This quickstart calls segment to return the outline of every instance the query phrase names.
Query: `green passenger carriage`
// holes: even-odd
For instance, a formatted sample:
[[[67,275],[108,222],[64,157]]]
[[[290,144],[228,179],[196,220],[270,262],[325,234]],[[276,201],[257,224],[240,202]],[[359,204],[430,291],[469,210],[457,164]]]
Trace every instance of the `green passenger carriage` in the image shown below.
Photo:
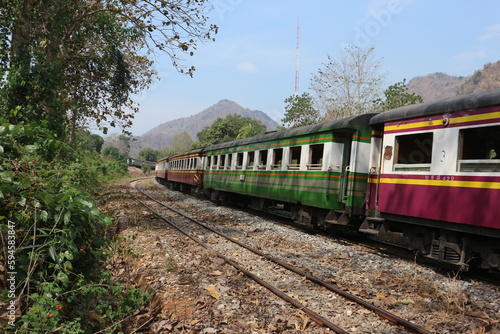
[[[371,130],[368,123],[375,114],[365,114],[347,118],[258,136],[211,146],[204,149],[204,189],[213,200],[240,202],[259,208],[278,205],[290,210],[300,222],[325,228],[330,224],[353,225],[359,226],[364,213],[366,187],[368,176]]]

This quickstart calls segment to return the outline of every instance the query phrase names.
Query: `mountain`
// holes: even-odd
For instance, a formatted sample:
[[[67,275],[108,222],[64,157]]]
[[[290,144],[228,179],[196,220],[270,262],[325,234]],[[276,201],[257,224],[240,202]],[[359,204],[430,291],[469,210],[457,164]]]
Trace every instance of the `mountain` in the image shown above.
[[[425,102],[429,102],[465,94],[500,88],[500,61],[486,64],[482,70],[478,70],[472,75],[467,77],[457,76],[453,76],[443,73],[436,73],[415,77],[408,82],[408,91],[422,96]]]
[[[228,100],[222,100],[217,103],[204,110],[199,113],[189,117],[181,118],[160,124],[144,134],[136,138],[136,141],[131,142],[130,151],[130,156],[136,156],[141,149],[148,147],[159,150],[164,148],[170,146],[174,137],[184,132],[188,133],[193,141],[197,140],[196,134],[204,128],[210,126],[219,118],[224,118],[231,114],[236,114],[254,119],[260,120],[266,126],[268,131],[272,131],[276,129],[279,124],[274,121],[268,115],[261,111],[244,108],[235,102]]]
[[[409,92],[422,96],[424,102],[428,102],[448,98],[457,95],[457,90],[464,81],[464,77],[453,76],[443,73],[434,73],[429,75],[415,77],[409,81],[407,86]]]

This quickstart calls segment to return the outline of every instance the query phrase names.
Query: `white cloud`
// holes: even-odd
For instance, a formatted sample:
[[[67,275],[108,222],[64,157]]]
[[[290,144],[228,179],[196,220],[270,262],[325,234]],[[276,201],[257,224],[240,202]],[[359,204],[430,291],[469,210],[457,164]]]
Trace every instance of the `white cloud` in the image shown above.
[[[237,65],[237,68],[245,72],[256,72],[258,71],[257,66],[252,63],[248,62],[242,62]]]
[[[485,35],[479,36],[479,37],[480,40],[484,40],[493,38],[500,37],[500,24],[496,24],[496,25],[489,26],[487,29],[487,33]]]

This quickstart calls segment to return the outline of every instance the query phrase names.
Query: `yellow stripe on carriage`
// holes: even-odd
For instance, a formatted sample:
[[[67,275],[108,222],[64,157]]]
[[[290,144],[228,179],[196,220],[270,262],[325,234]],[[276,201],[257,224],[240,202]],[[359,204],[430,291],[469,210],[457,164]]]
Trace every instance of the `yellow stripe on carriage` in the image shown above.
[[[434,186],[457,187],[469,188],[492,189],[500,189],[500,182],[474,181],[463,181],[451,180],[411,179],[385,178],[381,178],[379,183],[390,184],[417,185]]]
[[[418,128],[422,128],[444,124],[442,119],[437,119],[435,120],[429,120],[421,121],[417,122],[403,123],[392,125],[385,126],[384,131],[386,132],[400,130],[406,130]],[[457,124],[469,122],[489,120],[496,119],[500,119],[500,112],[493,112],[489,113],[472,115],[467,115],[459,117],[451,118],[449,120],[449,124]]]

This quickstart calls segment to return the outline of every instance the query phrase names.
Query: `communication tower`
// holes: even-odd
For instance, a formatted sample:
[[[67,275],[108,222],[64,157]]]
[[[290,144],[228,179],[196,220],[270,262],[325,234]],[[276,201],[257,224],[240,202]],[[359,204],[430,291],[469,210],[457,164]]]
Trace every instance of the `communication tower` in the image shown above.
[[[295,87],[294,96],[297,96],[299,92],[299,64],[300,44],[300,23],[298,18],[297,23],[297,29],[296,48],[296,63],[295,82]]]

